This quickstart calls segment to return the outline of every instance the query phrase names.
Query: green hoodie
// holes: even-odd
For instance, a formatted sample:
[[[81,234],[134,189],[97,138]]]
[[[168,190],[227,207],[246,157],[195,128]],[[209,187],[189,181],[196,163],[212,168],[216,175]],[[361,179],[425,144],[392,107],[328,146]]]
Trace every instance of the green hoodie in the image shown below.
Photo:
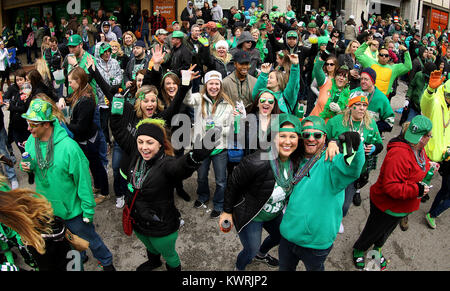
[[[58,122],[54,122],[54,156],[53,163],[49,168],[45,176],[36,164],[35,139],[31,134],[26,142],[25,151],[31,155],[32,161],[31,166],[36,178],[36,192],[47,198],[52,205],[54,211],[54,215],[58,216],[65,220],[71,219],[81,214],[86,218],[92,220],[95,210],[95,204],[89,171],[89,163],[83,152],[77,143],[67,135],[66,131]],[[39,142],[41,152],[44,159],[46,158],[47,142]]]
[[[296,65],[292,64],[291,67],[289,80],[284,91],[278,91],[275,97],[277,100],[279,108],[282,112],[294,114],[294,112],[289,112],[286,102],[286,100],[289,104],[289,106],[293,111],[296,107],[297,103],[298,93],[300,89],[299,81],[300,77],[300,68],[298,64]],[[259,90],[267,88],[268,74],[262,72],[258,77],[252,93],[253,101],[258,96]]]
[[[320,159],[316,162],[307,175],[295,186],[291,195],[280,227],[280,231],[283,237],[289,241],[301,247],[316,249],[328,249],[333,243],[337,235],[343,215],[342,211],[345,195],[345,188],[359,177],[365,161],[363,144],[361,143],[350,166],[347,166],[342,153],[334,157],[332,162],[325,160],[325,151]],[[305,159],[300,166],[301,167],[306,163]]]

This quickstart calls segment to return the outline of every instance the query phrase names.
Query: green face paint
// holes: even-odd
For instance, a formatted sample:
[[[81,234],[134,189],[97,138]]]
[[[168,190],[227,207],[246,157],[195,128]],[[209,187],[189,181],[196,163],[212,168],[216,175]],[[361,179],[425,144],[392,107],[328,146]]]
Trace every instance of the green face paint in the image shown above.
[[[358,108],[355,106],[353,106],[353,109],[356,110]]]

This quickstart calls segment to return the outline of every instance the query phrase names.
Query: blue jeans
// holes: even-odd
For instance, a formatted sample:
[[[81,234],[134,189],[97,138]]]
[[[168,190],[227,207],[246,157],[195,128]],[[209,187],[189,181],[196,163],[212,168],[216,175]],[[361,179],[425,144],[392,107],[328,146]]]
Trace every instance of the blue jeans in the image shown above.
[[[122,151],[117,142],[114,142],[114,144],[112,156],[112,161],[113,177],[114,181],[113,182],[113,186],[115,193],[116,197],[124,196],[127,190],[127,182],[122,176],[120,173],[120,164],[122,157]]]
[[[69,220],[65,220],[66,225],[69,230],[73,233],[86,240],[89,241],[89,247],[92,253],[97,260],[104,266],[108,266],[112,264],[113,260],[112,255],[110,251],[106,246],[99,235],[96,233],[94,224],[92,223],[86,224],[83,220],[82,214]],[[82,258],[86,257],[86,253],[84,250],[81,254]]]
[[[420,113],[415,110],[411,107],[410,106],[408,116],[406,121],[408,122],[412,121],[412,119],[416,116],[420,114]]]
[[[333,246],[329,247],[330,248],[324,250],[314,249],[302,247],[290,242],[283,237],[281,237],[279,249],[279,271],[295,271],[298,264],[300,260],[303,262],[307,271],[325,271],[324,263]]]
[[[344,218],[347,214],[351,204],[353,200],[353,198],[356,192],[356,189],[354,185],[354,183],[353,181],[350,185],[349,184],[345,190],[345,198],[343,206],[343,216]]]
[[[9,152],[7,148],[8,137],[5,128],[3,127],[0,131],[0,153],[7,157],[8,159],[12,159]],[[16,172],[15,171],[14,167],[10,167],[5,164],[4,163],[4,172],[9,181],[17,180]],[[3,171],[1,168],[0,166],[0,171]]]
[[[99,151],[100,145],[100,136],[101,130],[98,130],[97,136],[93,144],[88,140],[86,145],[80,144],[79,145],[89,162],[89,167],[93,177],[94,183],[94,187],[101,190],[101,194],[105,196],[109,195],[109,189],[108,178],[106,170],[102,164]]]
[[[433,202],[429,212],[431,217],[434,218],[438,217],[441,213],[450,208],[450,173],[445,173],[442,177],[442,185]]]
[[[100,129],[102,129],[100,121],[100,113],[98,105],[94,114],[94,118],[93,120],[94,122],[97,126],[99,130],[98,134],[100,139],[99,144],[100,142],[99,148],[99,152],[102,163],[106,170],[108,164],[107,149],[107,145],[105,137],[103,131]]]
[[[247,224],[238,234],[241,242],[244,248],[237,256],[236,268],[239,270],[245,270],[246,265],[248,265],[259,251],[261,255],[265,255],[268,251],[279,244],[281,236],[279,228],[283,216],[282,212],[280,215],[270,221],[262,222],[258,222],[252,221]],[[262,244],[261,243],[262,229],[264,228],[269,234],[266,238]]]
[[[227,151],[223,150],[222,152],[216,155],[209,157],[202,161],[202,163],[198,170],[198,176],[197,180],[198,184],[197,192],[199,202],[206,203],[210,198],[210,191],[209,187],[208,178],[211,160],[214,168],[216,187],[213,200],[214,206],[214,210],[222,212],[223,208],[224,196],[227,180],[227,164],[228,158]]]

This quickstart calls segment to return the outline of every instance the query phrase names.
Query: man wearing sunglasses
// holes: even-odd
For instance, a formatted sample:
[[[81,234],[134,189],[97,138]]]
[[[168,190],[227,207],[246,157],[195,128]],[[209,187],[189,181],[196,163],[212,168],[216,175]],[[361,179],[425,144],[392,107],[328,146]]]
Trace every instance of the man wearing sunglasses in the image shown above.
[[[93,255],[101,264],[105,271],[114,271],[113,258],[111,253],[95,230],[93,219],[95,211],[95,203],[92,188],[88,161],[78,144],[70,137],[53,114],[51,104],[40,99],[33,99],[26,113],[21,116],[27,120],[29,130],[31,134],[26,142],[25,151],[29,153],[32,159],[30,164],[21,162],[20,167],[24,172],[35,172],[36,191],[46,197],[52,206],[54,215],[63,219],[70,231],[88,241]],[[86,257],[84,252],[81,257]]]
[[[388,49],[384,47],[379,48],[378,53],[378,60],[374,60],[366,55],[365,52],[369,46],[369,45],[373,45],[373,41],[370,41],[363,44],[355,51],[355,55],[357,59],[365,69],[369,67],[376,71],[378,77],[376,82],[376,86],[387,96],[392,92],[392,87],[395,80],[399,77],[408,73],[412,68],[412,63],[409,51],[407,49],[404,45],[400,45],[399,48],[400,51],[404,52],[404,56],[405,62],[391,65],[389,64],[390,58]]]
[[[440,163],[439,171],[442,177],[442,187],[436,195],[435,199],[429,211],[426,215],[426,221],[431,228],[436,228],[436,223],[435,218],[450,207],[450,159],[445,157],[445,153],[449,154],[450,148],[450,79],[442,85],[445,79],[441,71],[432,71],[427,88],[422,96],[420,103],[422,114],[431,120],[433,127],[433,134],[425,148],[426,153],[430,160]]]
[[[342,210],[345,196],[345,188],[359,177],[365,161],[363,144],[361,143],[359,134],[354,132],[345,132],[340,138],[346,153],[337,155],[330,161],[326,159],[324,149],[327,138],[327,132],[325,122],[322,118],[315,116],[309,116],[302,121],[302,132],[299,144],[304,149],[305,157],[298,168],[303,169],[311,162],[312,166],[306,168],[308,172],[294,187],[282,221],[280,226],[281,238],[279,249],[279,261],[280,271],[295,271],[299,260],[303,261],[307,270],[323,271],[325,261],[332,248],[335,239],[343,216]]]

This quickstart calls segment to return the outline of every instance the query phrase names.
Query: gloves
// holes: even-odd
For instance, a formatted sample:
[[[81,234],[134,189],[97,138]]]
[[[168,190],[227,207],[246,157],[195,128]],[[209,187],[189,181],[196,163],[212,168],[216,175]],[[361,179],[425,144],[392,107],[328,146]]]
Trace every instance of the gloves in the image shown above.
[[[429,84],[428,84],[430,88],[435,89],[436,89],[444,82],[445,78],[445,76],[442,76],[442,70],[440,71],[436,71],[438,70],[434,71],[430,74]]]
[[[361,140],[359,133],[350,131],[344,133],[339,136],[340,146],[340,150],[344,155],[344,160],[348,166],[349,165],[350,165],[354,157],[354,153],[358,150]]]
[[[205,136],[201,140],[199,135],[194,144],[193,150],[192,150],[190,155],[193,162],[198,164],[205,159],[210,156],[210,155],[215,149],[215,148],[219,143],[219,139],[222,129],[221,127],[215,125],[215,127],[207,131]]]
[[[325,51],[321,51],[320,53],[320,57],[322,60],[322,61],[326,62],[326,61],[330,55],[327,51],[326,49]]]
[[[342,112],[341,111],[341,109],[337,103],[333,102],[331,102],[329,106],[331,111],[335,112],[336,113]]]

